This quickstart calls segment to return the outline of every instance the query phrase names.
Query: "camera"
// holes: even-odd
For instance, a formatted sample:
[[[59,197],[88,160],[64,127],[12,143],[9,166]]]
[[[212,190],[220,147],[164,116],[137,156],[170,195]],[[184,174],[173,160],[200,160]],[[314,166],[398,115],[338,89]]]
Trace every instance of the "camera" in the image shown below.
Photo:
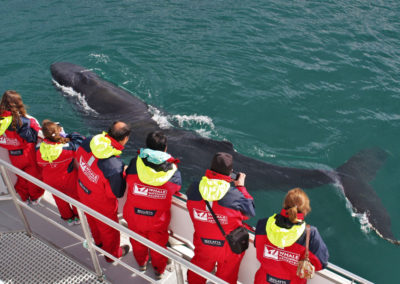
[[[239,176],[239,173],[233,171],[230,175],[231,179],[234,180],[238,180]]]

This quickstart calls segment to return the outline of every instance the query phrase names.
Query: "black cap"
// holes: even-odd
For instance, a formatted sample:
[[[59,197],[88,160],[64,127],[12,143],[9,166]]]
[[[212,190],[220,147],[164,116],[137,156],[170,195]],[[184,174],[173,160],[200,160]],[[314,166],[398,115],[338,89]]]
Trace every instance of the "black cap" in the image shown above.
[[[224,152],[218,152],[213,157],[210,169],[211,170],[221,174],[229,176],[231,174],[233,167],[233,159],[232,155]]]

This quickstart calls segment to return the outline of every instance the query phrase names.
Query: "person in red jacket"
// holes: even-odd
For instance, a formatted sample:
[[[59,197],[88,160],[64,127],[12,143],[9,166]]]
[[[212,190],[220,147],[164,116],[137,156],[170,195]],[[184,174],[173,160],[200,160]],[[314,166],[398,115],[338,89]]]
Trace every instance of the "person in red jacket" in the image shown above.
[[[65,134],[62,127],[57,123],[45,119],[42,124],[42,130],[45,140],[38,145],[36,153],[36,157],[38,165],[42,170],[42,180],[49,185],[78,200],[76,189],[77,177],[77,171],[74,167],[74,160],[75,152],[83,141],[83,137],[77,133]],[[70,204],[54,195],[53,196],[61,216],[69,225],[80,224],[78,214],[75,207],[71,206]]]
[[[118,198],[122,197],[125,192],[126,184],[124,178],[124,162],[119,158],[125,145],[129,139],[130,131],[130,127],[125,123],[121,121],[116,121],[112,125],[107,133],[105,132],[85,139],[77,150],[75,159],[78,164],[78,171],[77,190],[80,201],[84,204],[100,213],[118,223]],[[117,258],[124,256],[129,252],[129,245],[124,245],[120,247],[120,232],[91,216],[86,214],[91,231],[93,237],[96,245]],[[111,258],[105,257],[107,262],[114,262]]]
[[[40,127],[36,119],[27,114],[20,94],[12,90],[7,90],[3,95],[0,104],[0,147],[7,149],[9,153],[10,160],[13,165],[36,178],[40,179],[40,173],[36,163],[35,146],[37,142]],[[15,188],[22,200],[22,201],[36,205],[43,194],[44,190],[21,177],[17,176],[17,182]]]
[[[245,173],[239,173],[237,180],[233,180],[230,176],[233,168],[233,158],[231,154],[220,152],[214,155],[210,169],[206,171],[200,182],[196,182],[191,185],[187,192],[187,206],[195,230],[193,240],[195,248],[194,255],[191,262],[211,273],[217,264],[216,276],[230,283],[237,283],[239,268],[240,264],[245,252],[238,254],[233,253],[229,245],[215,221],[205,202],[207,200],[222,226],[226,234],[243,225],[243,221],[251,217],[255,216],[255,208],[253,199],[244,186],[245,178]],[[187,279],[190,284],[206,283],[207,280],[193,272],[188,270]],[[232,180],[235,186],[231,185]]]
[[[265,283],[288,283],[292,284],[301,283],[306,283],[307,279],[301,279],[296,275],[298,262],[304,258],[306,242],[306,225],[304,218],[311,210],[309,199],[305,192],[301,188],[296,188],[289,191],[286,196],[280,214],[275,214],[268,218],[259,220],[256,227],[256,235],[254,244],[256,248],[257,258],[261,265],[255,276],[254,283],[258,284]],[[311,226],[310,232],[309,249],[309,258],[316,271],[325,268],[328,262],[329,255],[328,250],[316,227]]]
[[[172,200],[172,195],[176,194],[181,188],[181,174],[177,167],[178,160],[174,159],[171,155],[167,153],[167,137],[160,131],[156,131],[148,134],[146,141],[147,148],[140,150],[138,156],[132,160],[126,172],[127,190],[127,200],[124,207],[124,216],[130,229],[165,248],[169,239],[168,228],[171,217],[170,211]],[[132,248],[134,256],[142,271],[146,270],[149,257],[149,249],[145,246],[135,240],[131,239]],[[167,264],[167,258],[150,249],[151,263],[154,268],[157,279],[161,279]]]

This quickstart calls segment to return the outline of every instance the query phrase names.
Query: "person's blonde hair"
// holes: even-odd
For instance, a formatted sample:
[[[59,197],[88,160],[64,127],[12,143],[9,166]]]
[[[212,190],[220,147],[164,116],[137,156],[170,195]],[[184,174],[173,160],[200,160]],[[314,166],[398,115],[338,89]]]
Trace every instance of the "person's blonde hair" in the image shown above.
[[[50,141],[57,143],[66,143],[70,141],[70,139],[68,138],[62,137],[60,134],[61,130],[61,126],[56,123],[51,121],[52,120],[45,119],[42,123],[42,130],[44,137]]]
[[[283,204],[283,208],[286,209],[289,217],[289,220],[293,223],[298,223],[300,220],[297,219],[297,214],[301,212],[305,216],[311,211],[310,202],[310,201],[306,193],[300,188],[295,188],[291,190],[286,194]]]
[[[6,91],[5,91],[2,97],[0,104],[0,113],[3,113],[5,111],[10,111],[13,117],[12,123],[12,127],[16,129],[17,127],[21,126],[22,123],[20,118],[21,116],[25,117],[26,115],[26,110],[21,97],[20,94],[13,90],[8,90]]]

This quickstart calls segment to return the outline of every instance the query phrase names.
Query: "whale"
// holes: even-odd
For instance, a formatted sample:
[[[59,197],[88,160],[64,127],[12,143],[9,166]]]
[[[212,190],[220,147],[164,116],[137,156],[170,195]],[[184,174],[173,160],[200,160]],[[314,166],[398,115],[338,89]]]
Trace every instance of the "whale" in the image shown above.
[[[346,162],[335,169],[324,167],[320,169],[298,168],[275,165],[267,162],[246,156],[236,151],[231,142],[206,138],[193,131],[176,126],[163,129],[153,118],[153,114],[148,104],[128,91],[99,77],[96,73],[84,67],[68,62],[56,62],[50,65],[50,70],[54,85],[63,93],[72,89],[90,108],[90,112],[81,112],[88,119],[88,123],[98,130],[105,130],[113,120],[121,120],[130,124],[132,131],[132,137],[126,146],[126,151],[132,154],[145,145],[145,138],[150,131],[162,130],[168,138],[168,152],[181,161],[179,165],[183,178],[189,182],[198,179],[210,165],[211,159],[216,152],[227,152],[233,156],[233,166],[235,171],[246,173],[246,187],[251,192],[257,190],[280,190],[287,191],[295,187],[307,189],[320,187],[329,184],[333,184],[339,187],[350,204],[354,213],[361,214],[367,218],[370,226],[380,237],[396,245],[400,245],[399,241],[393,235],[390,216],[379,197],[370,184],[388,157],[387,152],[377,147],[364,149],[349,158]]]

